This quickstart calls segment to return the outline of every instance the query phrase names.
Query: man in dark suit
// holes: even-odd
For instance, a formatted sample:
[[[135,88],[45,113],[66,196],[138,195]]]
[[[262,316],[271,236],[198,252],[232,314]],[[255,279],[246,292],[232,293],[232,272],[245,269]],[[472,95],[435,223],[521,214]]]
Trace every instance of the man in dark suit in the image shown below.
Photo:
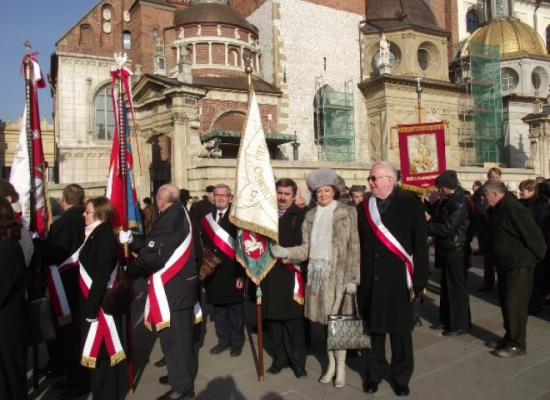
[[[366,369],[366,381],[362,387],[366,393],[375,393],[381,380],[387,376],[397,396],[406,396],[410,392],[408,384],[414,368],[412,334],[414,327],[414,293],[419,293],[426,287],[429,263],[426,225],[423,204],[419,199],[405,194],[397,187],[397,172],[393,166],[386,162],[380,162],[373,165],[368,180],[372,194],[358,206],[358,225],[361,249],[361,283],[359,287],[360,308],[371,334],[372,348],[363,352]],[[392,353],[391,362],[388,366],[385,354],[386,334],[389,334]]]
[[[72,321],[61,322],[57,329],[57,338],[54,345],[49,345],[51,362],[60,360],[62,372],[66,374],[67,379],[55,383],[54,387],[63,391],[60,397],[62,399],[70,399],[78,397],[89,391],[89,374],[86,368],[80,366],[81,350],[81,336],[79,322],[79,269],[77,264],[72,264],[71,268],[65,268],[60,274],[61,279],[72,317]],[[46,267],[53,265],[59,266],[72,256],[81,246],[84,240],[84,234],[85,224],[83,214],[85,210],[84,205],[85,194],[83,188],[76,184],[70,184],[64,188],[60,202],[64,212],[51,226],[49,234],[44,243],[43,256],[43,262]]]
[[[189,214],[190,214],[191,218],[197,227],[202,218],[206,215],[210,213],[215,209],[214,202],[214,191],[215,187],[211,185],[206,187],[206,193],[203,197],[203,199],[196,203],[191,206]]]
[[[156,202],[160,213],[153,224],[151,232],[147,237],[137,235],[134,242],[124,231],[119,238],[121,243],[132,242],[132,251],[139,252],[139,256],[127,269],[129,275],[133,278],[152,276],[152,280],[164,282],[164,277],[171,276],[163,285],[150,285],[148,299],[150,305],[153,297],[160,298],[164,297],[166,301],[156,300],[162,320],[151,314],[145,315],[145,320],[157,329],[169,376],[160,377],[159,382],[172,386],[170,390],[156,400],[181,400],[194,398],[195,362],[193,344],[194,340],[193,317],[193,309],[198,299],[198,279],[195,252],[188,215],[183,205],[179,199],[180,195],[179,189],[170,183],[160,187],[156,196]],[[174,254],[180,255],[175,260]]]
[[[489,180],[481,187],[489,208],[489,245],[497,266],[498,282],[498,293],[506,335],[500,340],[485,343],[489,347],[494,348],[493,354],[500,357],[509,358],[526,354],[526,329],[528,318],[528,308],[533,284],[534,270],[537,263],[545,257],[546,247],[545,239],[528,210],[511,195],[501,181],[495,180]]]
[[[231,192],[229,186],[222,184],[217,184],[214,190],[214,198],[215,210],[201,219],[201,238],[205,247],[209,248],[221,261],[215,271],[205,279],[204,284],[206,295],[206,301],[214,306],[213,318],[219,343],[210,350],[210,354],[219,354],[229,349],[232,357],[240,357],[245,340],[244,331],[244,280],[246,276],[244,268],[240,266],[235,257],[235,240],[237,227],[229,221],[229,215]]]
[[[272,366],[266,370],[272,374],[278,374],[284,367],[290,367],[297,378],[308,376],[305,369],[306,355],[306,348],[304,330],[304,305],[302,271],[300,265],[283,264],[279,259],[261,283],[263,315],[267,322],[273,357]],[[281,179],[276,182],[277,197],[279,216],[279,235],[280,245],[286,247],[301,245],[302,241],[301,227],[305,216],[305,210],[298,207],[294,202],[297,191],[297,184],[291,179]]]

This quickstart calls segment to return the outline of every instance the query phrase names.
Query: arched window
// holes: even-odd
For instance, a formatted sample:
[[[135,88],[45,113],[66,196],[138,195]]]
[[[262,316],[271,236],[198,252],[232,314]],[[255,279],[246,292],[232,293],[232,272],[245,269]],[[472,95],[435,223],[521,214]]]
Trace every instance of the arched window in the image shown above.
[[[123,49],[128,50],[132,49],[131,48],[131,35],[130,31],[124,31],[123,34]]]
[[[469,10],[466,15],[467,31],[467,32],[472,33],[479,28],[479,17],[475,11],[473,10]]]
[[[94,101],[95,110],[94,133],[94,138],[98,140],[113,140],[115,125],[111,97],[111,87],[108,85],[97,92]]]

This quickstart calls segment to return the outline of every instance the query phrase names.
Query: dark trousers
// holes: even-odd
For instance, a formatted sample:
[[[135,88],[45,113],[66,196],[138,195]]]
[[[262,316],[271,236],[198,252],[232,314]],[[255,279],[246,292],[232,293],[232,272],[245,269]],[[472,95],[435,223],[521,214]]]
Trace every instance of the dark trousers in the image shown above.
[[[244,330],[244,307],[242,302],[226,305],[218,304],[214,306],[213,319],[215,323],[215,329],[219,344],[226,346],[242,347],[245,341]]]
[[[0,399],[5,400],[20,400],[27,399],[27,379],[26,372],[27,350],[28,350],[26,336],[23,331],[20,333],[14,332],[14,334],[8,337],[4,337],[0,338]]]
[[[531,315],[535,315],[539,314],[542,310],[543,284],[544,274],[543,267],[542,263],[538,263],[534,269],[534,276],[532,290],[528,310]]]
[[[392,382],[403,385],[408,385],[414,369],[413,345],[411,332],[400,334],[389,334],[392,354],[390,365],[386,359],[385,349],[386,341],[386,334],[371,333],[371,348],[367,350],[362,351],[364,366],[365,364],[367,380],[378,382],[387,376]]]
[[[465,276],[464,257],[442,257],[442,270],[441,289],[439,318],[441,323],[449,330],[456,330],[461,329],[467,331],[470,329],[470,315],[469,296],[467,288]]]
[[[492,253],[486,235],[481,235],[480,237],[484,244],[485,251],[484,256],[484,287],[493,288],[495,283],[495,268]]]
[[[303,317],[286,320],[268,320],[267,322],[269,335],[273,353],[273,358],[272,365],[279,367],[291,366],[293,368],[305,369],[306,351]]]
[[[81,332],[79,324],[73,321],[69,324],[58,327],[56,331],[57,335],[56,339],[63,372],[66,374],[67,380],[76,386],[85,386],[89,385],[89,368],[83,367],[80,362],[81,361],[83,344],[81,338]]]
[[[534,268],[528,268],[527,267],[514,269],[499,269],[498,274],[498,294],[503,318],[505,333],[504,339],[508,341],[510,345],[521,348],[522,350],[526,350],[526,328],[528,317],[528,308],[533,282]]]
[[[109,358],[100,358],[102,359],[97,359],[95,368],[90,369],[90,381],[93,400],[119,400],[119,364],[111,367]]]
[[[162,350],[165,357],[169,381],[171,389],[179,393],[185,393],[194,392],[195,360],[193,346],[194,341],[193,312],[193,308],[189,308],[170,312],[170,327],[160,330],[158,333]]]

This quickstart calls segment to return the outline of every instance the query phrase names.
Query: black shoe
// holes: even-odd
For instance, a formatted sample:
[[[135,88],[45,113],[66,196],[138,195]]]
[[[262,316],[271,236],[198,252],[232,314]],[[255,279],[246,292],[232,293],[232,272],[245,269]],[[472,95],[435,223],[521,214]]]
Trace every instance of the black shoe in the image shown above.
[[[493,291],[493,286],[487,286],[485,285],[477,289],[477,292],[486,292]]]
[[[296,378],[307,377],[307,372],[304,368],[298,367],[294,367],[296,368],[292,368],[293,371]]]
[[[363,391],[367,393],[376,393],[378,390],[379,382],[373,381],[366,381],[363,385]]]
[[[496,356],[504,358],[510,358],[518,356],[525,355],[526,354],[526,350],[522,349],[521,348],[508,345],[508,346],[492,351],[491,353]]]
[[[170,390],[163,395],[157,398],[157,400],[185,400],[192,399],[196,396],[194,392],[181,393],[171,390]]]
[[[395,395],[398,396],[407,396],[410,394],[410,390],[408,385],[406,385],[398,384],[394,383],[393,387]]]
[[[242,351],[242,345],[241,347],[235,346],[231,346],[230,355],[232,357],[238,357],[241,355]]]
[[[278,366],[273,365],[269,368],[268,368],[266,372],[271,373],[269,374],[275,375],[279,373],[280,373],[283,368]]]
[[[155,367],[164,367],[166,365],[166,361],[164,356],[163,358],[162,358],[156,362],[154,364]]]
[[[504,348],[507,344],[507,342],[505,339],[501,339],[497,341],[488,341],[483,344],[488,347],[496,350]]]
[[[164,375],[159,378],[159,383],[165,385],[169,385],[169,379],[168,375]]]
[[[444,325],[445,324],[440,323],[431,325],[430,326],[429,328],[433,330],[443,330],[447,327]]]
[[[453,337],[461,335],[469,334],[469,332],[468,330],[458,329],[456,330],[446,330],[441,333],[441,335],[449,337]]]
[[[215,346],[210,350],[210,354],[216,355],[224,352],[230,349],[230,346],[219,344]]]
[[[87,386],[78,386],[73,388],[67,389],[62,392],[59,397],[60,400],[70,400],[75,399],[84,395],[90,392],[90,388]]]

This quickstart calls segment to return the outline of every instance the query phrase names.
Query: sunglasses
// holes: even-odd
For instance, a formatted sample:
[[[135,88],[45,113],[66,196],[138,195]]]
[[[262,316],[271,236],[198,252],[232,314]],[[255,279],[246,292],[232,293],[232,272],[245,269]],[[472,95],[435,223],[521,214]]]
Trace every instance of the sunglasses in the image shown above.
[[[367,179],[367,181],[371,182],[375,182],[380,179],[385,178],[392,178],[389,176],[378,176],[380,177],[373,176],[369,176]]]

